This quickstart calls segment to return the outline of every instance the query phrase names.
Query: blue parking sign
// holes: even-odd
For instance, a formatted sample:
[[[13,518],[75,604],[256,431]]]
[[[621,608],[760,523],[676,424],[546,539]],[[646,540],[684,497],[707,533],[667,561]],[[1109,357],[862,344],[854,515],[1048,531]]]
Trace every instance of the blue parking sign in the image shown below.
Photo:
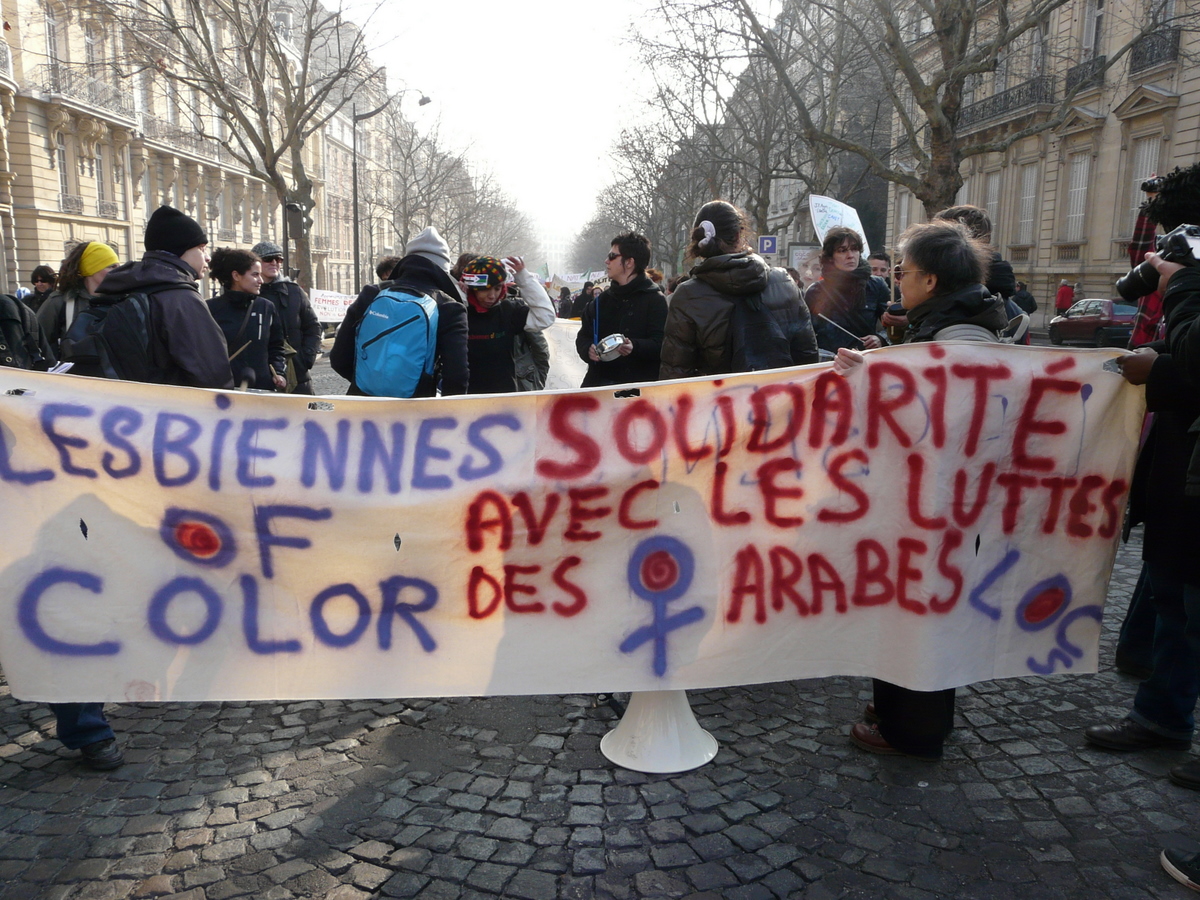
[[[765,235],[758,238],[758,251],[760,255],[774,255],[777,251],[777,236],[771,235]]]

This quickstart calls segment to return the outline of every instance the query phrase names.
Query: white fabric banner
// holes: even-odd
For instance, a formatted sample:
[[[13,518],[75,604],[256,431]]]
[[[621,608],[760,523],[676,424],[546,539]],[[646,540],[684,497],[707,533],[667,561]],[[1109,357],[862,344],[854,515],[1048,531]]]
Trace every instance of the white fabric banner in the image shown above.
[[[255,394],[154,386],[0,369],[0,660],[15,696],[28,700],[180,700],[337,698],[587,692],[708,687],[830,675],[871,675],[924,691],[1001,677],[1096,671],[1099,625],[1143,415],[1143,394],[1101,365],[1117,353],[971,344],[914,345],[874,351],[848,380],[824,365],[619,389],[414,400]]]

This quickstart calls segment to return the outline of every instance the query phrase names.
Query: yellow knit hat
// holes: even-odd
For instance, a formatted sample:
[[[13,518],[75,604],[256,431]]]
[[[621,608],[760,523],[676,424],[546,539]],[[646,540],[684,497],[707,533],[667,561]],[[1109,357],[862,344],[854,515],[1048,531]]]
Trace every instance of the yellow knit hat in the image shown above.
[[[106,244],[98,242],[89,242],[81,258],[79,268],[80,274],[84,277],[88,277],[108,267],[118,265],[119,260],[115,252]]]

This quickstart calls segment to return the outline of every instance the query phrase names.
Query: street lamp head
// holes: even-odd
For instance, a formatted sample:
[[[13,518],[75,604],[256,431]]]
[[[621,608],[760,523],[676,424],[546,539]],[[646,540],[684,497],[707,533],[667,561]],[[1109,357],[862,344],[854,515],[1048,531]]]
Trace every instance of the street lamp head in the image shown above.
[[[418,106],[425,106],[431,102],[431,98],[425,95],[422,95],[418,102]]]

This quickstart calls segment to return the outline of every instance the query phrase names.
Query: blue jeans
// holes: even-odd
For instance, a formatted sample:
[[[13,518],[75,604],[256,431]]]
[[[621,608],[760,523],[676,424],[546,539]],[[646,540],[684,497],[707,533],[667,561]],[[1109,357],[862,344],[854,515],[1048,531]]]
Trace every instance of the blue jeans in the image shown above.
[[[1160,565],[1145,563],[1158,617],[1154,635],[1153,658],[1153,675],[1139,686],[1129,718],[1157,733],[1172,738],[1190,739],[1194,729],[1194,710],[1200,691],[1200,584],[1185,583]]]
[[[53,703],[49,704],[56,717],[58,740],[69,749],[78,749],[94,742],[115,738],[115,734],[104,715],[102,703]]]

